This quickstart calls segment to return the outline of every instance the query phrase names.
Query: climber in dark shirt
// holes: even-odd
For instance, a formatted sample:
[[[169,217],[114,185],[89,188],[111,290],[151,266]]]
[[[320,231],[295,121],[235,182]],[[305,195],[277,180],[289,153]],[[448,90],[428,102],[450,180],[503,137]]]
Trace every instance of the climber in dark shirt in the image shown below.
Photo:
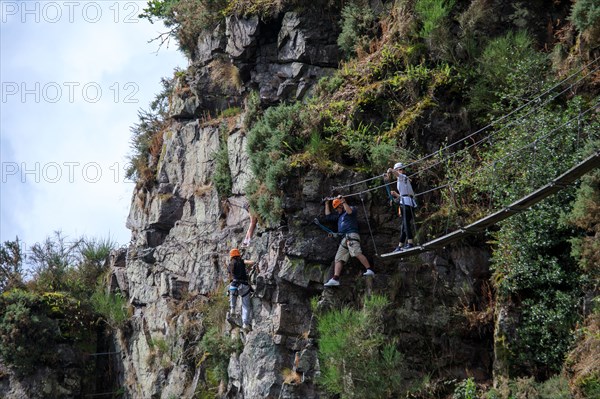
[[[332,200],[332,205],[336,212],[331,214],[330,201],[325,201],[325,220],[338,222],[338,235],[344,235],[335,256],[334,276],[324,285],[329,287],[340,285],[339,280],[343,265],[349,260],[350,256],[357,258],[366,269],[364,276],[373,276],[374,273],[368,260],[362,252],[360,244],[360,238],[356,213],[356,208],[349,206],[341,195]]]
[[[230,317],[236,314],[237,297],[241,295],[242,301],[242,317],[243,329],[247,331],[251,329],[251,298],[250,296],[252,289],[249,284],[248,274],[245,266],[250,266],[254,265],[254,262],[250,260],[243,260],[239,251],[237,248],[233,248],[230,252],[230,262],[228,268],[231,280],[232,280],[229,287],[230,301]]]

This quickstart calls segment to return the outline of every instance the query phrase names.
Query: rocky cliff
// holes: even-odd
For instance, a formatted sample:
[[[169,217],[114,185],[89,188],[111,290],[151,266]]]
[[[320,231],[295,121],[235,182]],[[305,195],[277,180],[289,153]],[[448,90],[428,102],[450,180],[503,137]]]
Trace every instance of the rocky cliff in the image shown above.
[[[74,398],[99,396],[139,399],[208,398],[493,398],[598,398],[599,376],[598,304],[600,171],[594,170],[549,198],[529,195],[600,148],[598,113],[600,17],[594,1],[418,0],[333,2],[184,0],[151,0],[143,17],[163,19],[191,63],[163,81],[164,89],[133,128],[131,176],[136,179],[127,225],[132,233],[130,245],[110,254],[108,280],[94,286],[107,267],[100,264],[110,249],[94,254],[93,262],[61,265],[58,285],[36,281],[2,293],[0,396],[10,398]],[[401,258],[379,256],[398,246],[401,219],[379,179],[391,164],[416,160],[413,181],[418,201],[416,243],[423,243],[457,229],[459,239],[441,249]],[[317,222],[324,214],[324,198],[342,193],[357,213],[363,250],[376,274],[365,278],[363,266],[353,258],[344,266],[339,287],[326,287],[339,241]],[[252,328],[242,328],[238,315],[228,313],[228,266],[230,249],[241,248],[243,258],[252,261]],[[464,237],[475,220],[488,220],[493,210],[512,215],[479,234]],[[531,208],[515,215],[510,205],[524,196]]]
[[[265,24],[256,17],[245,18],[229,17],[223,25],[200,36],[190,70],[179,78],[171,99],[171,123],[165,131],[154,185],[138,186],[134,193],[127,223],[133,234],[124,263],[113,262],[113,287],[124,293],[135,310],[128,329],[119,332],[114,346],[121,352],[122,383],[131,398],[153,398],[194,397],[207,379],[202,352],[188,356],[208,328],[202,321],[201,304],[225,293],[229,249],[241,246],[251,219],[244,190],[251,176],[246,142],[245,111],[230,117],[217,117],[224,109],[243,106],[243,100],[251,90],[259,91],[262,107],[285,101],[303,100],[320,77],[330,74],[339,63],[336,16],[311,10],[285,13]],[[376,256],[397,246],[399,222],[383,193],[349,200],[360,212],[363,249],[375,266],[376,275],[372,282],[363,280],[358,262],[345,266],[340,288],[324,289],[323,284],[331,275],[331,266],[338,242],[311,222],[323,213],[322,197],[330,194],[330,187],[366,177],[349,171],[328,175],[299,166],[285,179],[283,207],[286,216],[276,227],[260,222],[243,257],[257,261],[258,270],[253,298],[253,329],[241,337],[243,345],[228,358],[228,379],[221,384],[218,394],[232,398],[320,398],[315,378],[319,373],[315,324],[311,299],[316,297],[321,306],[352,305],[359,303],[364,295],[375,292],[391,297],[395,306],[386,323],[386,329],[398,339],[400,349],[411,366],[407,378],[415,382],[431,371],[431,363],[439,374],[458,379],[473,376],[483,381],[490,378],[492,358],[491,331],[479,326],[470,329],[459,309],[477,304],[486,288],[489,253],[466,244],[438,253],[431,253],[405,261],[383,261]],[[213,183],[216,165],[215,154],[226,145],[232,185],[230,197],[222,198]],[[228,339],[239,340],[240,331],[222,319],[220,323]],[[236,69],[237,84],[228,84],[227,67]]]

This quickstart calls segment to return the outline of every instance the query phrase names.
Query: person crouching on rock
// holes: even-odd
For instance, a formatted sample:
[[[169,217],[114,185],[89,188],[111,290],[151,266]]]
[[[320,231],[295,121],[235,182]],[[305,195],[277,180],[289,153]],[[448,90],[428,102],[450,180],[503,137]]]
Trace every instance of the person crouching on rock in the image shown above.
[[[251,329],[251,299],[250,295],[253,291],[249,283],[248,274],[245,266],[254,266],[254,262],[250,260],[243,260],[239,251],[236,247],[230,250],[230,261],[228,269],[231,280],[229,288],[230,300],[230,316],[234,316],[238,297],[239,295],[242,299],[242,328],[247,331]]]
[[[330,205],[330,201],[325,201],[325,220],[338,222],[338,227],[337,234],[343,236],[335,256],[334,276],[324,285],[329,287],[340,285],[339,280],[343,265],[349,260],[350,256],[357,258],[366,269],[364,276],[373,276],[374,273],[368,260],[362,252],[360,244],[360,237],[358,231],[358,223],[356,213],[356,208],[348,205],[342,195],[334,198],[331,204],[337,213],[331,213]]]

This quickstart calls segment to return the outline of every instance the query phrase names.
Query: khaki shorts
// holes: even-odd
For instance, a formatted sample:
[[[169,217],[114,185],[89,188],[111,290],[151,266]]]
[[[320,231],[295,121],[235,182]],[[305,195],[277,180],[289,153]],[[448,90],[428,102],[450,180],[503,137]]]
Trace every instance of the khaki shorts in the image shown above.
[[[350,256],[355,257],[360,254],[362,254],[360,243],[360,237],[358,233],[351,233],[344,236],[338,248],[335,258],[336,262],[340,261],[345,263],[349,260]]]

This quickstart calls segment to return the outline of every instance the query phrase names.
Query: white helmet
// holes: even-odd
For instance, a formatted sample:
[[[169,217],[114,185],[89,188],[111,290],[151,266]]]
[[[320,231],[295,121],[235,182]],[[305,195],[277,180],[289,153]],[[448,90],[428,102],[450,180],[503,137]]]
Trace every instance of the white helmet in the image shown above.
[[[399,162],[394,165],[394,169],[404,169],[406,167],[403,163]]]

